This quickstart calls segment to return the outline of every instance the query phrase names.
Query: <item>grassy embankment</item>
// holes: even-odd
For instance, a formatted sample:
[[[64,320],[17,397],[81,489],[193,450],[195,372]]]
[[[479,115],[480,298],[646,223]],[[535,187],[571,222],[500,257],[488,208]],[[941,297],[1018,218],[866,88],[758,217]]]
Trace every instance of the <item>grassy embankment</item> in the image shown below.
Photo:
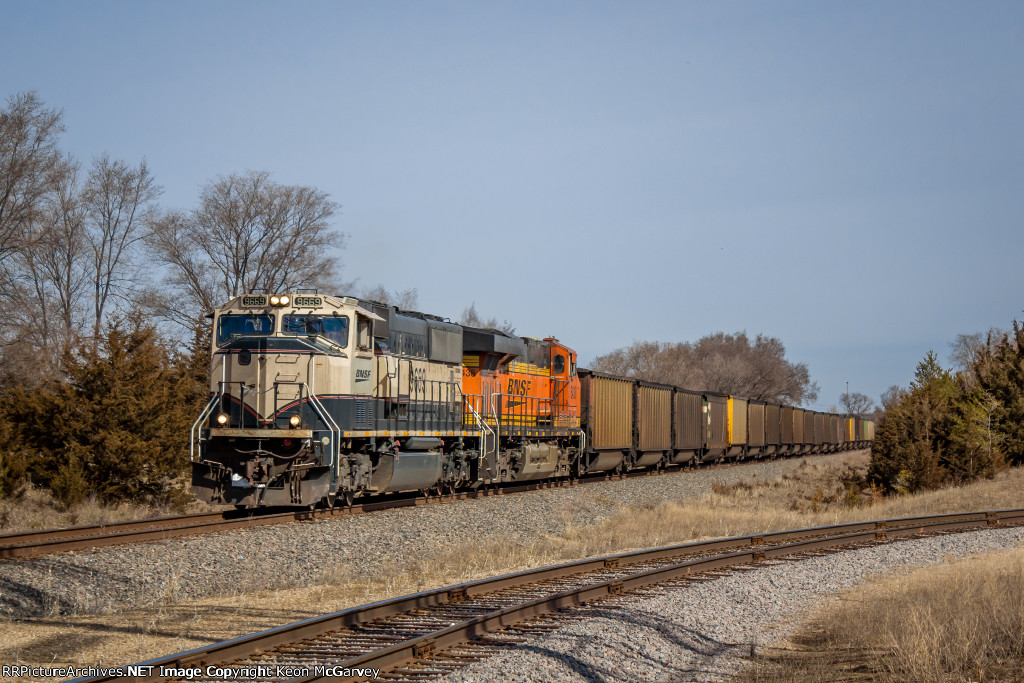
[[[373,580],[355,580],[342,569],[312,585],[181,602],[169,591],[160,609],[124,611],[116,615],[80,615],[14,624],[0,624],[0,660],[8,662],[65,662],[117,664],[149,658],[339,609],[420,590],[573,559],[701,539],[871,519],[1022,506],[1024,470],[1007,470],[992,479],[964,487],[884,500],[857,484],[867,465],[867,452],[810,459],[776,480],[751,479],[730,485],[714,484],[711,491],[699,498],[650,507],[622,506],[614,519],[590,526],[569,527],[561,535],[543,537],[528,546],[499,541],[482,544],[470,538],[436,553],[400,558]]]
[[[753,668],[739,679],[756,682],[861,680],[894,681],[1024,681],[1024,548],[987,554],[872,580],[837,597],[815,613],[786,645],[765,650],[754,661]]]
[[[190,502],[185,508],[161,507],[148,506],[126,501],[115,505],[104,505],[94,500],[89,499],[65,509],[60,507],[47,490],[29,487],[16,497],[0,499],[0,534],[86,525],[113,523],[133,520],[225,509],[230,506],[214,506],[197,501]]]

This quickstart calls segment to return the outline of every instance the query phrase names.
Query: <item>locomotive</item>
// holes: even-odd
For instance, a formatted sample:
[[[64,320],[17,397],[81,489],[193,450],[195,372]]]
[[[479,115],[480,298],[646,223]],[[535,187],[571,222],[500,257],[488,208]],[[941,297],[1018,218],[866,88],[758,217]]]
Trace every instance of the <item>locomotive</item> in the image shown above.
[[[873,423],[856,417],[831,415],[707,392],[698,392],[578,369],[576,353],[553,337],[538,339],[460,325],[443,318],[353,297],[298,291],[279,294],[252,293],[238,296],[214,312],[209,401],[193,426],[189,441],[193,492],[202,500],[241,507],[347,505],[358,497],[404,491],[442,492],[532,480],[573,477],[602,472],[863,447],[873,438]]]

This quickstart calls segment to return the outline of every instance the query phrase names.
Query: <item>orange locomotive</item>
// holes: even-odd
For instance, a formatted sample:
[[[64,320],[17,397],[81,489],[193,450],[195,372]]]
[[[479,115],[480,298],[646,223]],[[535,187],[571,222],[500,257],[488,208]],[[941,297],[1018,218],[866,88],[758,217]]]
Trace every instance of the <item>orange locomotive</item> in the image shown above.
[[[462,390],[465,402],[464,422],[478,428],[483,451],[481,481],[488,482],[545,478],[551,476],[566,476],[580,444],[580,385],[576,369],[576,353],[551,336],[542,340],[514,336],[495,330],[463,327]]]

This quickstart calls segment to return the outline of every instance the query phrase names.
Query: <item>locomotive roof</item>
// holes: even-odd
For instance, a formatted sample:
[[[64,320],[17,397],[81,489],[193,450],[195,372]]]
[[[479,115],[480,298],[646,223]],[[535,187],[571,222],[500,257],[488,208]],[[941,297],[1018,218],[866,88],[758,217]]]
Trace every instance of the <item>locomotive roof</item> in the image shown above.
[[[468,353],[491,353],[508,354],[523,357],[527,355],[527,344],[522,338],[494,329],[463,326],[463,352]]]

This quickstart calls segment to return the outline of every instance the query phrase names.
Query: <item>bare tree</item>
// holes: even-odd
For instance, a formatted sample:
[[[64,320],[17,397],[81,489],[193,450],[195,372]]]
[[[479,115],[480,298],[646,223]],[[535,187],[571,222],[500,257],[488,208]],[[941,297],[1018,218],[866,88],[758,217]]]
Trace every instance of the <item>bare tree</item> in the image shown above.
[[[817,385],[811,381],[806,364],[789,362],[785,358],[785,348],[780,340],[759,334],[752,343],[746,333],[727,334],[719,332],[702,338],[696,342],[665,343],[642,341],[597,358],[593,365],[596,370],[699,390],[710,390],[754,399],[790,404],[814,401],[817,397]]]
[[[20,324],[21,329],[34,338],[34,346],[49,351],[54,360],[62,353],[67,351],[80,332],[83,320],[81,303],[86,284],[85,251],[86,236],[85,215],[77,187],[78,166],[69,160],[65,160],[50,192],[46,196],[31,225],[31,232],[28,238],[32,246],[17,253],[12,259],[17,286],[9,290],[22,300],[10,310],[26,313]]]
[[[897,385],[892,385],[881,395],[880,399],[883,409],[887,411],[899,404],[902,399],[907,395],[907,390]]]
[[[856,392],[844,393],[840,395],[840,402],[845,413],[851,415],[865,415],[874,411],[875,407],[874,401],[864,394]]]
[[[258,289],[273,291],[304,285],[331,288],[335,285],[338,262],[333,250],[344,246],[344,235],[332,227],[330,221],[339,207],[327,194],[313,187],[280,185],[272,181],[268,172],[251,172],[216,178],[201,189],[199,207],[187,212],[168,212],[150,222],[149,248],[170,270],[166,282],[176,297],[163,301],[163,312],[169,318],[190,326],[197,313],[211,310],[229,298]]]
[[[153,178],[144,159],[136,168],[104,154],[96,158],[87,178],[82,197],[88,221],[87,240],[91,256],[90,276],[93,293],[92,335],[95,344],[100,336],[102,322],[112,300],[128,301],[134,289],[137,274],[134,269],[135,248],[145,235],[145,227],[150,221],[154,211],[153,203],[162,191]]]
[[[963,387],[969,390],[976,387],[979,372],[985,374],[985,368],[993,361],[999,344],[1010,339],[1007,331],[992,326],[987,333],[959,334],[955,341],[951,343],[951,351],[950,358],[953,365],[958,371],[956,376]]]
[[[515,327],[507,319],[499,325],[496,318],[492,317],[485,320],[478,313],[475,308],[475,301],[464,310],[460,320],[461,325],[486,329],[495,329],[510,334],[515,334]]]
[[[6,109],[0,111],[0,265],[24,244],[24,238],[44,196],[50,191],[54,175],[60,165],[62,155],[57,147],[58,136],[64,131],[61,111],[45,108],[34,91],[10,96]]]
[[[363,298],[380,303],[394,305],[403,310],[409,311],[416,310],[418,303],[418,292],[415,288],[411,288],[403,290],[389,291],[382,284],[365,291],[363,295]]]

